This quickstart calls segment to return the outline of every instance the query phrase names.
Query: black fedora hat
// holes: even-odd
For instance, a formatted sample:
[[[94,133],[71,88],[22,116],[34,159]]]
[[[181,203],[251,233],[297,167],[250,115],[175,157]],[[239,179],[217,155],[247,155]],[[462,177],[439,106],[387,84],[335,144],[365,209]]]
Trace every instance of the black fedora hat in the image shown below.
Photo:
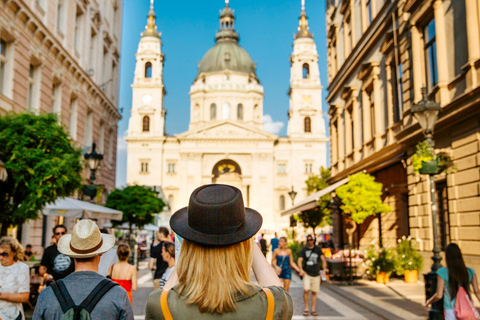
[[[252,209],[244,207],[242,195],[240,190],[232,186],[219,184],[210,184],[195,189],[191,195],[188,207],[184,207],[173,214],[170,220],[170,225],[174,232],[186,239],[199,244],[220,246],[227,245],[232,245],[247,240],[256,234],[262,225],[263,219],[261,215],[256,211]]]

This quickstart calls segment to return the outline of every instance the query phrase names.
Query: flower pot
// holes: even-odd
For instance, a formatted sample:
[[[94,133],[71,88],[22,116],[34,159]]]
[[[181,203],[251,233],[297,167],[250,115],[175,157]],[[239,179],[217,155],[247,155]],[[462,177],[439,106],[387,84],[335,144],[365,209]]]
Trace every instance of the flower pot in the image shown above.
[[[404,277],[405,282],[408,283],[417,283],[418,277],[418,270],[405,270]]]
[[[440,170],[440,169],[438,165],[438,161],[436,160],[432,160],[430,161],[422,162],[422,166],[419,170],[420,173],[423,174],[437,174]]]
[[[386,272],[379,272],[376,277],[376,281],[377,283],[388,284],[389,282],[389,277]]]

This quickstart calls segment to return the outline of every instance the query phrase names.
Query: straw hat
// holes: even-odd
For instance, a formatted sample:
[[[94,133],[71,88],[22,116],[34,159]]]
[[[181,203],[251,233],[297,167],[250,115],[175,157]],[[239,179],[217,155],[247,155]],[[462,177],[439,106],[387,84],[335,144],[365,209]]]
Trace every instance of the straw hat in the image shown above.
[[[71,234],[66,234],[59,239],[57,246],[59,251],[64,254],[73,258],[90,258],[101,254],[107,251],[113,247],[115,243],[115,236],[107,234],[102,234],[95,222],[89,219],[82,219],[74,227]]]
[[[186,239],[196,243],[207,245],[217,246],[232,245],[247,240],[256,234],[261,227],[263,220],[261,214],[251,208],[245,208],[241,192],[238,188],[228,185],[212,184],[200,187],[193,191],[189,203],[188,207],[183,208],[174,213],[170,220],[170,226],[177,234]]]

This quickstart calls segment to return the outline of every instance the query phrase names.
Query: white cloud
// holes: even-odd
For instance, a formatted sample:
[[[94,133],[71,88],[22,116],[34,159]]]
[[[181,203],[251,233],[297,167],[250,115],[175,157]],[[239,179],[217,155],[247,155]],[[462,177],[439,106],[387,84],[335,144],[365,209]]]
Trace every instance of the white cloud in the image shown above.
[[[117,150],[120,151],[126,151],[127,149],[127,143],[125,139],[128,133],[128,130],[127,130],[122,134],[124,135],[119,135],[117,139]]]
[[[264,130],[268,132],[273,134],[278,135],[284,126],[284,123],[280,121],[274,122],[272,118],[269,114],[265,114],[263,117]]]

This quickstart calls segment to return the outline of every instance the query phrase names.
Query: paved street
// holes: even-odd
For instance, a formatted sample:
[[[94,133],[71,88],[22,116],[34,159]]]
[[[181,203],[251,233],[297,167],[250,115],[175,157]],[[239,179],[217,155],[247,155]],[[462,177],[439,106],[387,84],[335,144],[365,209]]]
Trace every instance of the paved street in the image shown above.
[[[294,314],[293,319],[312,319],[310,320],[323,319],[376,320],[385,319],[392,320],[409,319],[413,320],[420,319],[426,319],[427,313],[426,309],[419,303],[414,301],[422,301],[423,297],[423,292],[418,292],[418,296],[410,295],[408,299],[400,293],[390,287],[361,281],[356,286],[347,286],[329,283],[323,286],[318,296],[317,309],[319,316],[315,317],[311,315],[307,317],[303,316],[303,288],[300,278],[294,275],[290,291],[294,301]],[[147,297],[151,292],[153,287],[151,278],[151,274],[147,268],[146,262],[141,262],[139,273],[139,290],[133,294],[135,319],[144,319],[144,310]]]

